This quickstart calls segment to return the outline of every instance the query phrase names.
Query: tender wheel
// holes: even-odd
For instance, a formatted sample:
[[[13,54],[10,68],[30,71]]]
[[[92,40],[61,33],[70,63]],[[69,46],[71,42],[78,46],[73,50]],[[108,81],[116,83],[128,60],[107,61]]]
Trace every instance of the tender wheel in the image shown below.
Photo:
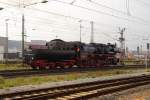
[[[36,68],[37,70],[41,69],[38,65]]]
[[[45,69],[50,69],[50,67],[49,66],[45,66]]]

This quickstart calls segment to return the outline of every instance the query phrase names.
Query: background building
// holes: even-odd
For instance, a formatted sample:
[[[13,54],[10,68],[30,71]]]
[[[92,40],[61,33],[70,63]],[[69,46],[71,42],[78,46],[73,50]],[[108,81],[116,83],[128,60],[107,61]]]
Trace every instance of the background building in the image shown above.
[[[8,43],[8,59],[17,59],[21,57],[22,47],[22,42],[20,41],[13,40],[9,40]],[[5,37],[0,37],[0,61],[6,60],[5,59],[6,55],[7,51],[6,52],[7,48],[7,38]],[[25,45],[25,49],[26,49],[31,45],[46,45],[46,42],[48,41],[40,40],[31,40],[31,42],[26,42]]]
[[[4,60],[4,46],[0,46],[0,61]]]

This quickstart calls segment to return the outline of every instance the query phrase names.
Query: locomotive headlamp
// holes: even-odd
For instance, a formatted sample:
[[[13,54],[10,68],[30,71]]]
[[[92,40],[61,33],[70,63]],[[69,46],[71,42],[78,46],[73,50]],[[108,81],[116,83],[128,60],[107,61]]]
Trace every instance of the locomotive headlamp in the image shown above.
[[[31,60],[34,60],[34,57],[32,57]]]

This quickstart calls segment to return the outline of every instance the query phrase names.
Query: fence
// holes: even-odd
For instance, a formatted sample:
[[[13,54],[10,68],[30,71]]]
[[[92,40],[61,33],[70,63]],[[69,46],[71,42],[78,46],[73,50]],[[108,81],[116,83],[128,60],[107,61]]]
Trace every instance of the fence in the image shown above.
[[[20,53],[16,52],[18,53],[6,53],[8,54],[4,53],[0,53],[0,63],[7,63],[5,62],[10,63],[21,63],[21,60]],[[7,58],[7,59],[6,60],[6,58]]]

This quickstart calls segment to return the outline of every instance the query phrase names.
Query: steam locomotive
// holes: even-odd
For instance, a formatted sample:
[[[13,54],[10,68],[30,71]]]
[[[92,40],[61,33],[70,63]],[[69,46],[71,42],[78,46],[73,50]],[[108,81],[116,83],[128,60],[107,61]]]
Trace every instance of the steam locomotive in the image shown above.
[[[104,66],[115,65],[118,63],[118,58],[117,60],[116,55],[118,52],[116,45],[108,43],[109,44],[91,43],[87,44],[76,41],[72,42],[67,42],[60,39],[55,39],[47,43],[45,44],[47,45],[32,45],[30,46],[28,51],[26,51],[25,55],[24,62],[29,65],[34,69],[42,69],[65,68],[69,68],[75,66],[75,65],[79,67],[100,67]]]

